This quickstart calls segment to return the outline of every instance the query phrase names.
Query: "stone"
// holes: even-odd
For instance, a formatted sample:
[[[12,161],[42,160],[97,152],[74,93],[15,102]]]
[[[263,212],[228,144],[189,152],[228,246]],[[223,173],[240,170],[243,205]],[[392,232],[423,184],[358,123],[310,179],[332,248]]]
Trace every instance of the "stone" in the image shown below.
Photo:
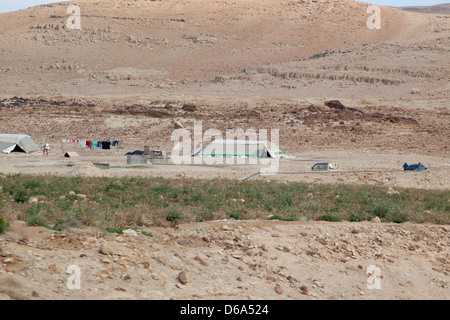
[[[183,124],[179,121],[174,119],[173,118],[173,122],[176,129],[184,128]]]
[[[122,280],[127,281],[131,280],[131,276],[128,274],[127,274],[123,276]]]
[[[137,237],[137,232],[135,230],[131,229],[127,229],[123,231],[123,234],[126,236],[133,237]]]
[[[381,221],[379,217],[377,216],[375,217],[371,220],[371,222],[376,223],[381,223]]]
[[[0,301],[12,300],[11,297],[4,293],[0,292]]]
[[[346,109],[346,107],[338,100],[329,100],[331,101],[327,101],[323,104],[326,104],[324,105],[330,108],[342,110]]]
[[[188,279],[187,275],[185,271],[183,271],[178,274],[178,280],[181,284],[185,285],[186,283],[187,285]]]
[[[190,112],[194,112],[198,110],[198,107],[197,109],[196,105],[188,103],[189,104],[184,104],[182,108],[184,110]]]
[[[101,270],[100,273],[100,278],[105,279],[110,277],[110,275],[108,271],[109,270]]]
[[[304,285],[303,285],[299,288],[302,294],[307,295],[309,290],[308,291],[308,287]]]
[[[14,261],[15,260],[11,257],[7,257],[9,258],[5,258],[3,262],[6,263],[13,263]]]
[[[195,255],[194,260],[198,261],[201,265],[206,266],[208,266],[208,263],[206,262],[198,256],[196,256]]]
[[[124,246],[118,243],[108,242],[101,244],[100,251],[101,253],[107,255],[111,255],[128,256],[132,254],[132,251]]]
[[[275,292],[278,294],[282,294],[283,292],[283,291],[280,285],[278,283],[275,287]]]
[[[105,257],[105,258],[102,259],[102,262],[107,264],[111,263],[110,259],[109,259]]]
[[[39,200],[38,199],[37,197],[32,197],[29,199],[29,203],[32,204],[37,204]]]

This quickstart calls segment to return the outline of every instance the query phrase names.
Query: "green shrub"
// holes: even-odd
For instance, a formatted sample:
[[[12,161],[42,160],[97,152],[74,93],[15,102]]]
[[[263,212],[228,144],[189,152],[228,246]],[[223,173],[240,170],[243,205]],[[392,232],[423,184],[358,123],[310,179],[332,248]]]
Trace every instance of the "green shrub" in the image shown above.
[[[337,222],[341,222],[342,220],[342,219],[336,216],[331,215],[329,214],[325,214],[327,215],[323,215],[319,218],[324,221]]]
[[[374,208],[373,207],[372,214],[373,216],[377,216],[381,218],[385,217],[389,212],[389,208],[385,205],[382,204],[378,205]]]
[[[107,227],[106,230],[111,233],[114,233],[123,234],[123,229],[119,228],[117,228]]]
[[[14,193],[13,199],[17,202],[19,203],[23,203],[28,202],[29,198],[29,196],[27,190],[21,189]]]
[[[232,218],[236,220],[241,220],[242,218],[240,214],[238,213],[232,213],[228,216],[230,216],[230,218]]]
[[[361,222],[362,220],[363,219],[359,216],[357,216],[353,214],[351,214],[347,219],[347,221],[352,222]]]
[[[141,231],[142,234],[146,236],[153,237],[153,234],[151,232]]]
[[[119,185],[114,183],[115,182],[111,182],[105,187],[105,191],[114,190],[118,191],[122,191],[126,189],[126,187],[124,186]]]
[[[167,214],[166,219],[167,221],[172,222],[176,221],[181,219],[181,216],[179,212],[176,208],[171,208]]]
[[[29,216],[27,222],[28,226],[40,226],[47,227],[45,218],[42,217],[42,216],[35,214]]]
[[[9,228],[10,224],[2,219],[1,217],[0,220],[0,234],[2,234]]]
[[[38,188],[43,186],[43,184],[38,180],[29,180],[27,181],[23,184],[24,188],[28,189],[31,188]]]

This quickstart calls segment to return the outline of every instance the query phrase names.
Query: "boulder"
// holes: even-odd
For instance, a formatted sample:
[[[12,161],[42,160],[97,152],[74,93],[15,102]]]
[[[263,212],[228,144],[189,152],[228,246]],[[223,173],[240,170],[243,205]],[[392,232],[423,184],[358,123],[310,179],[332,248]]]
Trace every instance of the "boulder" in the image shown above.
[[[107,255],[111,255],[130,256],[132,253],[132,251],[124,246],[118,243],[110,242],[106,242],[101,245],[100,250],[101,253]]]
[[[327,101],[324,103],[327,107],[340,110],[344,110],[346,109],[345,105],[344,105],[338,100],[329,100],[331,101]]]

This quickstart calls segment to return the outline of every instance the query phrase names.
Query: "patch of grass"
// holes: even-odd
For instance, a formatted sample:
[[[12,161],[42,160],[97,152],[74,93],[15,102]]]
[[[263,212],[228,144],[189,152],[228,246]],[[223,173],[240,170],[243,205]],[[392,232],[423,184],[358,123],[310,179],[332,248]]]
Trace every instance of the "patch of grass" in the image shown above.
[[[337,222],[341,222],[342,220],[342,219],[336,216],[328,214],[320,216],[320,219],[324,221]]]
[[[351,213],[347,219],[347,221],[352,222],[360,222],[364,220],[359,216],[352,214]]]
[[[153,237],[153,234],[151,232],[147,232],[142,230],[141,233],[146,236]]]
[[[40,222],[33,222],[38,225],[47,224],[56,228],[91,226],[104,230],[108,227],[139,225],[139,218],[144,214],[149,220],[149,224],[155,226],[175,225],[182,222],[203,221],[228,218],[239,220],[248,219],[266,219],[270,215],[275,219],[286,221],[297,221],[301,217],[309,221],[329,219],[339,221],[338,219],[356,222],[368,220],[378,215],[384,222],[426,222],[446,224],[450,223],[450,191],[397,188],[398,194],[390,194],[385,187],[365,185],[286,183],[279,183],[272,181],[239,181],[224,179],[202,180],[198,179],[167,179],[159,177],[145,178],[91,178],[44,176],[37,179],[33,176],[23,175],[0,177],[0,185],[4,188],[0,195],[0,207],[4,217],[16,217],[26,221],[30,217],[41,218]],[[40,194],[40,200],[44,204],[29,204],[29,196]],[[85,199],[76,195],[69,196],[70,191],[89,196]]]
[[[33,188],[38,188],[43,186],[42,182],[41,182],[38,180],[27,180],[23,185],[24,188],[27,189]]]
[[[117,184],[113,182],[111,182],[105,187],[105,191],[115,190],[118,191],[123,191],[127,188],[125,186]]]
[[[300,217],[293,215],[286,217],[279,215],[271,215],[269,218],[269,220],[274,220],[291,221],[298,221]]]
[[[123,229],[119,227],[120,228],[107,227],[106,230],[107,231],[110,233],[124,234],[123,233]]]

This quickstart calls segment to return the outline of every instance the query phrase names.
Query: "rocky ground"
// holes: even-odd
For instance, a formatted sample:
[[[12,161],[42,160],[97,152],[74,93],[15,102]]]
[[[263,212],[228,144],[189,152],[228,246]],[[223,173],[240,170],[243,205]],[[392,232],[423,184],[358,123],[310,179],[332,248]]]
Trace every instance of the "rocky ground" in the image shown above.
[[[226,299],[356,299],[360,300],[383,299],[449,299],[450,259],[448,226],[380,223],[376,221],[355,223],[256,221],[228,221],[198,222],[171,228],[148,228],[127,231],[122,235],[114,234],[102,235],[91,229],[71,229],[58,234],[41,227],[27,227],[21,222],[13,223],[9,231],[0,237],[0,296],[5,299]],[[142,230],[150,232],[152,236],[141,234]]]

